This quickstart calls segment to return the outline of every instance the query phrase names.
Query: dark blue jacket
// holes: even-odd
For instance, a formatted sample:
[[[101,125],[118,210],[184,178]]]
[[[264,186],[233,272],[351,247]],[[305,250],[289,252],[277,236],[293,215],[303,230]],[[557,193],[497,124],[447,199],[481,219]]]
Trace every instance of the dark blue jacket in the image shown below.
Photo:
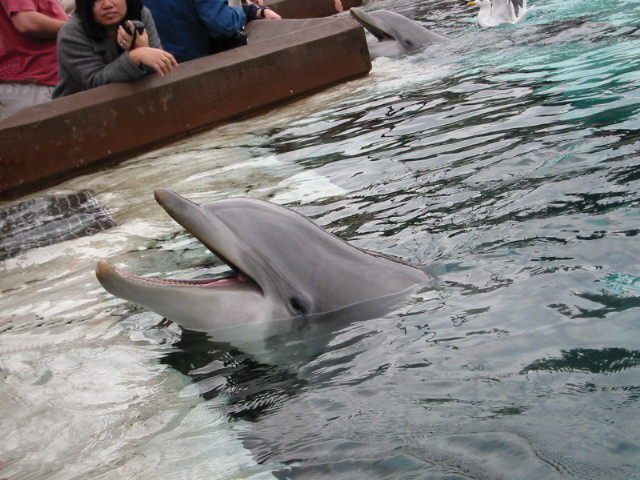
[[[179,63],[208,55],[209,37],[231,36],[246,24],[247,18],[242,9],[228,6],[227,2],[223,0],[144,0],[144,5],[150,9],[161,41],[164,49],[173,54]]]

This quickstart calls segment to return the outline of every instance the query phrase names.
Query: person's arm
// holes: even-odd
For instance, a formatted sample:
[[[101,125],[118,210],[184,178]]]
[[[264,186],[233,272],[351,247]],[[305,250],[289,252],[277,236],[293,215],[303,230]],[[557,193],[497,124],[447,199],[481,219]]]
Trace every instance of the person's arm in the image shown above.
[[[31,38],[44,39],[51,39],[56,37],[59,30],[65,22],[64,20],[55,19],[36,11],[22,11],[12,14],[10,18],[13,24],[19,32]]]
[[[280,20],[281,16],[274,11],[269,7],[264,5],[263,0],[246,0],[246,4],[242,6],[248,21],[263,19],[272,20]]]
[[[195,0],[196,9],[200,18],[206,26],[211,36],[216,37],[233,35],[240,29],[246,25],[247,19],[245,14],[242,9],[228,6],[223,0]]]
[[[149,47],[140,47],[129,51],[128,55],[133,62],[137,65],[146,67],[157,72],[159,75],[164,76],[173,73],[174,67],[178,64],[174,57],[170,53],[160,49]]]

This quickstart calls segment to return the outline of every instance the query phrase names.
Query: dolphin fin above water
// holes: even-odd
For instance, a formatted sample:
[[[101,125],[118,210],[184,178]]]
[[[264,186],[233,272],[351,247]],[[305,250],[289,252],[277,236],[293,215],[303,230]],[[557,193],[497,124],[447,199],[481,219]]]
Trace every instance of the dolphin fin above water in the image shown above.
[[[356,20],[368,31],[378,39],[377,43],[368,44],[371,60],[380,57],[398,56],[416,51],[430,44],[440,44],[450,42],[449,38],[426,29],[417,23],[397,13],[385,10],[379,10],[368,13],[356,7],[350,9],[351,16]]]
[[[415,287],[430,284],[431,276],[421,269],[390,257],[356,248],[327,232],[302,215],[280,206],[252,198],[234,198],[198,205],[169,190],[155,190],[155,199],[171,216],[232,269],[231,274],[222,277],[192,280],[149,278],[126,273],[103,259],[96,265],[96,276],[103,287],[112,294],[142,306],[167,318],[188,329],[210,333],[218,338],[216,332],[245,324],[256,338],[278,334],[283,319],[293,319],[285,328],[290,328],[297,318],[321,317],[325,314],[361,304],[365,309],[372,300],[390,297]],[[265,325],[277,325],[276,330]]]

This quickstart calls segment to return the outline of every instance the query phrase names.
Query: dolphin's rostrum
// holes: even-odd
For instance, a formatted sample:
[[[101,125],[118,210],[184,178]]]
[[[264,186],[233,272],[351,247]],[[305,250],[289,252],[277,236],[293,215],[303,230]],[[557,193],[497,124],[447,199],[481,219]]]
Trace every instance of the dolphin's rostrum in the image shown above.
[[[358,249],[327,232],[305,217],[293,211],[267,202],[249,198],[224,199],[200,206],[169,190],[159,189],[155,191],[155,199],[171,216],[232,269],[228,276],[211,279],[187,280],[148,278],[125,273],[104,259],[97,264],[96,275],[103,287],[112,294],[148,308],[188,329],[212,333],[231,326],[248,325],[253,329],[276,320],[302,318],[335,311],[406,291],[412,287],[430,283],[431,276],[421,269],[383,255]]]

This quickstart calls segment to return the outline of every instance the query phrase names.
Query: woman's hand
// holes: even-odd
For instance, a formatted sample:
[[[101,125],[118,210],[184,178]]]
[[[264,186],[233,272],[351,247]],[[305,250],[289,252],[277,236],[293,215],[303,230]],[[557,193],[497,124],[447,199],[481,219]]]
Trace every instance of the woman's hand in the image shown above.
[[[131,46],[131,42],[133,37],[132,35],[128,34],[121,24],[118,28],[117,33],[116,40],[119,46],[124,50],[129,50]],[[132,24],[129,24],[130,28],[132,28]]]
[[[263,15],[265,19],[270,20],[281,20],[281,16],[272,10],[267,8],[263,10]]]
[[[259,7],[255,19],[281,20],[281,16],[269,8],[264,6],[264,0],[246,0],[247,5],[255,5]]]
[[[127,50],[131,50],[131,45],[134,35],[129,35],[121,24],[118,28],[116,40],[122,49]],[[136,39],[133,48],[144,47],[149,47],[149,43],[148,34],[145,28],[142,33],[136,33],[135,36]],[[134,32],[135,26],[129,19],[127,22],[129,28],[131,32]]]
[[[174,68],[177,64],[177,62],[173,56],[168,52],[159,49],[148,47],[140,47],[129,51],[128,53],[132,61],[137,65],[142,64],[155,70],[160,76],[164,76],[173,73]]]

